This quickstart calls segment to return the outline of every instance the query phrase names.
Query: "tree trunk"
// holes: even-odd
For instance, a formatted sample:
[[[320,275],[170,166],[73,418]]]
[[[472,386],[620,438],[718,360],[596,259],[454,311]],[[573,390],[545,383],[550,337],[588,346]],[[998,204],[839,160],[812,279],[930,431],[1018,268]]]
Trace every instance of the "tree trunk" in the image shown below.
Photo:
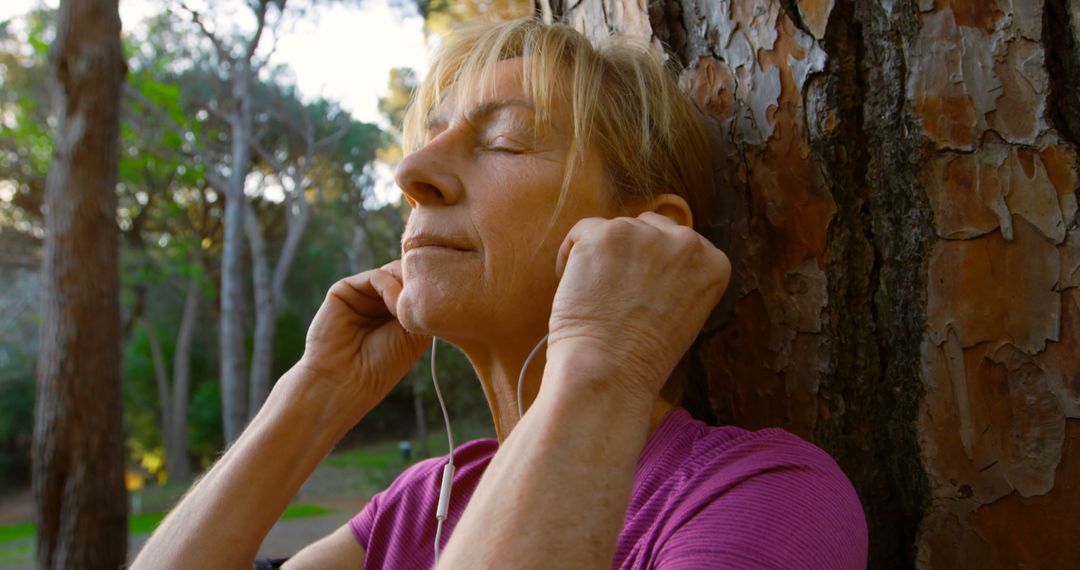
[[[184,307],[173,360],[172,410],[170,414],[171,426],[166,433],[166,462],[170,479],[174,481],[189,481],[192,475],[187,440],[187,429],[188,405],[190,394],[190,371],[191,349],[197,322],[198,310],[201,294],[199,278],[192,276],[187,286]]]
[[[273,342],[276,328],[277,312],[266,245],[253,209],[248,204],[245,214],[245,228],[251,253],[254,296],[255,302],[255,329],[249,385],[250,393],[250,416],[254,417],[268,394]]]
[[[33,478],[38,567],[45,569],[117,568],[125,564],[127,548],[127,499],[124,483],[124,441],[121,406],[118,235],[116,221],[120,92],[126,70],[121,47],[117,0],[62,1],[59,12],[56,39],[50,54],[54,80],[56,135],[45,200],[46,225],[42,317],[34,442]]]
[[[361,224],[357,223],[353,229],[353,238],[350,243],[350,247],[346,252],[351,273],[356,274],[372,268],[373,264],[373,257],[368,246],[366,230]]]
[[[254,145],[261,157],[273,170],[282,184],[288,183],[283,204],[287,229],[286,236],[271,273],[264,237],[254,212],[249,208],[246,217],[246,229],[253,257],[253,271],[256,302],[256,333],[252,361],[250,385],[249,416],[254,417],[269,393],[274,338],[277,321],[283,302],[285,285],[310,218],[311,209],[306,192],[309,187],[308,175],[317,152],[337,143],[346,132],[345,128],[320,140],[315,140],[314,128],[306,114],[302,114],[302,125],[297,133],[306,143],[306,155],[289,169],[283,162],[261,147],[256,140]]]
[[[418,453],[420,458],[426,458],[430,456],[430,449],[428,443],[428,429],[426,421],[426,415],[424,407],[422,385],[423,381],[419,375],[414,375],[412,386],[415,420],[418,442]]]
[[[1023,1],[669,0],[642,5],[624,0],[601,0],[546,7],[594,37],[615,30],[650,39],[682,67],[680,82],[717,132],[718,207],[715,238],[731,256],[736,269],[731,288],[699,343],[699,363],[718,419],[751,428],[779,425],[816,442],[835,457],[859,490],[869,520],[871,567],[1080,567],[1074,529],[1080,526],[1080,436],[1080,227],[1077,216],[1080,68],[1080,0]]]
[[[243,327],[243,252],[246,199],[244,193],[244,186],[250,166],[253,119],[252,94],[253,74],[249,61],[235,61],[233,72],[233,99],[239,105],[231,123],[232,147],[232,166],[225,199],[224,238],[221,273],[220,362],[222,409],[225,441],[227,445],[233,442],[244,428],[247,418],[246,356]]]
[[[170,384],[164,356],[159,337],[152,323],[146,318],[140,316],[139,320],[146,332],[150,346],[156,384],[158,393],[160,414],[159,418],[163,439],[166,444],[166,453],[167,459],[169,442],[174,441],[171,432],[174,425],[171,416],[172,409]]]

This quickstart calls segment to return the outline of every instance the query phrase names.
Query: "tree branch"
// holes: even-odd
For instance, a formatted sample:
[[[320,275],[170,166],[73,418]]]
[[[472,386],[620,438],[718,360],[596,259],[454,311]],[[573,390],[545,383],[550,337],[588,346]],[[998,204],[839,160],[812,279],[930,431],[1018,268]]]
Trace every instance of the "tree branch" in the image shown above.
[[[150,111],[178,133],[185,133],[189,131],[174,120],[164,111],[140,92],[129,84],[124,84],[124,94]],[[198,158],[206,165],[205,178],[219,192],[224,193],[227,183],[224,177],[213,169],[214,163],[199,145],[195,144],[191,146]]]
[[[268,4],[268,0],[259,0],[258,5],[255,10],[257,21],[257,26],[255,34],[249,42],[246,49],[244,60],[250,65],[253,57],[257,49],[266,26],[266,17]],[[284,0],[279,0],[283,9]]]
[[[285,164],[276,157],[262,145],[260,141],[253,137],[252,140],[252,147],[259,156],[279,178],[284,175],[286,168]]]
[[[190,14],[192,20],[200,30],[202,34],[210,40],[214,47],[219,59],[231,65],[235,63],[235,59],[228,48],[222,40],[205,26],[199,12],[189,7],[184,3],[181,3],[181,7]]]
[[[35,269],[39,268],[41,264],[41,260],[39,257],[30,255],[21,255],[6,253],[0,253],[0,266],[9,266],[22,267],[31,269]]]

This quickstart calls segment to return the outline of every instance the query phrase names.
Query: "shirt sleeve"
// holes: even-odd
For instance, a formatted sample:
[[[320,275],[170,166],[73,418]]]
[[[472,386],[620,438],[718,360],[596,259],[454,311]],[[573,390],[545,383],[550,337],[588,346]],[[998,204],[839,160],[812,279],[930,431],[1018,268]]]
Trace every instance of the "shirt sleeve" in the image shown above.
[[[370,541],[385,504],[389,502],[391,510],[400,507],[399,503],[407,503],[407,510],[418,508],[428,499],[433,473],[439,470],[443,458],[432,458],[420,462],[406,469],[384,490],[374,495],[361,511],[349,521],[350,528],[360,545],[367,551],[371,549]]]
[[[373,496],[360,512],[349,521],[349,525],[360,546],[367,550],[371,534],[378,511],[378,504],[381,500],[382,492]]]
[[[657,552],[656,567],[667,570],[732,567],[754,569],[866,569],[868,543],[865,516],[854,488],[836,463],[825,452],[788,434],[782,441],[752,441],[740,460],[688,478],[684,498],[671,521],[670,529]]]

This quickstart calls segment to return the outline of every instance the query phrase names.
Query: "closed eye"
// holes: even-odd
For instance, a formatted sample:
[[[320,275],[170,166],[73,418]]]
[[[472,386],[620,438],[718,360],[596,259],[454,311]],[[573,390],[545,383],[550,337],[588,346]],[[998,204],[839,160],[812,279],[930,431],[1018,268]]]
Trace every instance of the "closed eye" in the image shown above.
[[[523,154],[526,150],[522,145],[505,136],[499,136],[485,142],[483,146],[484,150],[496,152],[503,152],[513,154]]]

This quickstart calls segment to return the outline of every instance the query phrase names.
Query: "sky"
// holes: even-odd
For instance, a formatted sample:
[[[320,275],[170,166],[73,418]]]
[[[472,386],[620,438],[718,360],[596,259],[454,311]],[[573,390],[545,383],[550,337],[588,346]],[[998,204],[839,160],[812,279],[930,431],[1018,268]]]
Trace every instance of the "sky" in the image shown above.
[[[387,0],[364,0],[350,3],[326,3],[309,12],[306,18],[282,33],[272,60],[274,64],[287,64],[291,69],[301,93],[306,97],[322,96],[337,101],[357,119],[386,126],[377,108],[378,97],[386,93],[390,68],[411,66],[422,77],[427,66],[428,49],[423,32],[423,21],[418,15],[407,16],[402,9],[389,7]],[[162,10],[166,0],[120,0],[121,19],[125,30],[137,30],[141,20]],[[57,6],[60,0],[0,0],[0,21],[22,14],[38,4]],[[378,201],[384,201],[397,193],[392,181],[392,168],[379,163],[376,167]],[[227,5],[240,5],[234,0],[215,0],[215,18],[207,16],[208,24],[230,25]],[[188,0],[195,7],[208,1]]]
[[[386,92],[389,70],[394,67],[412,67],[422,75],[426,67],[428,52],[423,33],[423,20],[418,16],[404,17],[403,10],[389,7],[386,0],[365,0],[345,6],[340,3],[327,3],[310,12],[307,19],[298,23],[284,34],[279,42],[273,61],[290,65],[302,93],[310,97],[320,95],[337,100],[358,119],[370,122],[381,122],[377,107],[377,98]],[[164,0],[120,0],[121,17],[125,30],[134,30],[144,18],[161,10]],[[59,5],[59,0],[1,0],[0,5],[0,21],[22,14],[41,2],[51,6]],[[227,25],[212,18],[206,18],[212,23]],[[238,3],[219,0],[217,5]]]

